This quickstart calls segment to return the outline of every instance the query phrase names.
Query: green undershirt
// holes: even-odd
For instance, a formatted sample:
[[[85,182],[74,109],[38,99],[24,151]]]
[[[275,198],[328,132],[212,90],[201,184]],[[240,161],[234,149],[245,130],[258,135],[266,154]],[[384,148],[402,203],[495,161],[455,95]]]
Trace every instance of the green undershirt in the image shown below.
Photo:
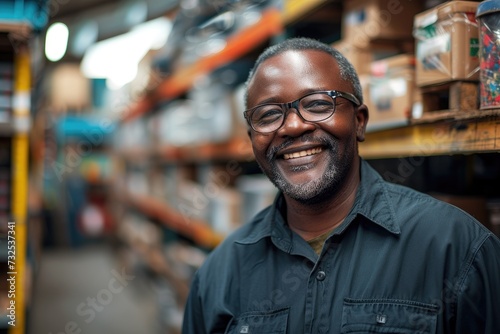
[[[316,253],[316,254],[320,255],[324,244],[329,235],[330,235],[331,231],[328,231],[324,233],[307,241],[308,243],[313,249]]]

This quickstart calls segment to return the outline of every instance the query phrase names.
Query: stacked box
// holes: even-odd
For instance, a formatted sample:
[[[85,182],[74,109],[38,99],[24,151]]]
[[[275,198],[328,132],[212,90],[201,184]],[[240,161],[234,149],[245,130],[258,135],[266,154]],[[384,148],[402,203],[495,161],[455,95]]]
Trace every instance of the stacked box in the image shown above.
[[[354,45],[358,47],[365,48],[378,41],[390,41],[392,42],[412,39],[412,22],[415,15],[424,9],[422,3],[418,1],[406,0],[350,0],[344,2],[344,13],[342,25],[342,38],[349,41]]]
[[[479,77],[479,68],[478,53],[479,49],[478,30],[475,15],[478,3],[471,1],[450,1],[416,15],[414,21],[414,36],[416,40],[416,83],[420,87],[457,80],[464,81],[477,81]]]
[[[365,95],[364,100],[369,109],[369,126],[392,124],[396,123],[401,124],[407,123],[412,114],[413,105],[416,100],[415,87],[415,59],[413,55],[403,54],[372,62],[371,67],[371,73],[367,82],[366,76],[362,80]]]

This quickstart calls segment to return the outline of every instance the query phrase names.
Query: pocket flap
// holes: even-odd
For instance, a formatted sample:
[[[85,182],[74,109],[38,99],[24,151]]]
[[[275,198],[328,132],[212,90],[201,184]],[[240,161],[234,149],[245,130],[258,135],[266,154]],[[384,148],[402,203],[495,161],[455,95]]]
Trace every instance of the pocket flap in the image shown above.
[[[225,333],[230,334],[286,334],[289,310],[287,307],[286,309],[281,309],[268,312],[251,312],[245,313],[236,318],[233,318],[229,324]]]
[[[345,299],[344,302],[342,320],[342,333],[400,333],[404,334],[425,333],[435,333],[436,327],[438,309],[437,305],[404,300],[387,300]]]

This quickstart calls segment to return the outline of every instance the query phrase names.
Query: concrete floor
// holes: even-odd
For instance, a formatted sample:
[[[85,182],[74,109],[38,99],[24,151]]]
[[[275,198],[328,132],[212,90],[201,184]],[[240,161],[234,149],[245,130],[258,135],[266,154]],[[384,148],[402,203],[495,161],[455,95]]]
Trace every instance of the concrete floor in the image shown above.
[[[160,324],[154,292],[143,282],[140,276],[134,276],[124,270],[109,249],[104,246],[86,246],[78,249],[50,250],[44,251],[40,263],[39,270],[35,277],[32,306],[29,316],[28,326],[28,334],[160,334]]]

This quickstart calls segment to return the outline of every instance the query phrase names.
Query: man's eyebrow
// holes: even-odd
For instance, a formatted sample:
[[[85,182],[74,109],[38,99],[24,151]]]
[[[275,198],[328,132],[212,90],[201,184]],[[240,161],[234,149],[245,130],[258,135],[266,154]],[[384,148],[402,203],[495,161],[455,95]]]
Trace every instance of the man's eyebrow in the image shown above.
[[[275,97],[271,97],[266,99],[265,99],[256,104],[256,106],[269,103],[286,103],[281,101]]]
[[[298,95],[298,97],[292,100],[283,101],[275,96],[267,98],[263,100],[256,104],[254,105],[256,106],[268,103],[287,103],[293,101],[311,93],[313,93],[319,91],[328,91],[331,89],[327,89],[323,87],[318,87],[320,88],[309,88],[302,91]]]

